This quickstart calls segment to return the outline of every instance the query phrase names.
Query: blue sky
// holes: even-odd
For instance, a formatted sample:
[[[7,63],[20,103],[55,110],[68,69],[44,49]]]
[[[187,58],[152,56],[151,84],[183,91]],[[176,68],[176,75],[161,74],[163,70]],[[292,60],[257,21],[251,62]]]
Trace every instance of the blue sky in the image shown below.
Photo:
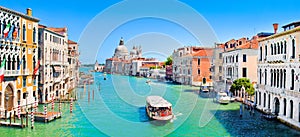
[[[183,46],[199,45],[206,46],[213,46],[213,44],[206,44],[203,35],[198,35],[193,28],[185,27],[188,25],[197,25],[198,20],[193,19],[193,14],[183,8],[171,8],[177,1],[167,0],[163,1],[171,5],[164,8],[159,0],[134,0],[122,1],[123,9],[114,8],[116,3],[121,2],[117,0],[72,1],[53,0],[45,2],[38,0],[29,0],[15,1],[1,0],[0,5],[24,13],[29,6],[33,11],[33,15],[41,20],[40,23],[52,27],[68,27],[69,39],[80,42],[81,61],[87,63],[93,63],[96,59],[102,62],[107,58],[112,56],[115,48],[118,44],[120,37],[123,37],[129,50],[134,45],[141,45],[145,53],[156,53],[163,58],[171,54],[174,49]],[[199,28],[208,24],[210,28],[214,31],[217,38],[215,42],[225,42],[233,38],[250,37],[260,32],[273,32],[272,23],[277,23],[281,26],[300,19],[300,1],[296,0],[287,0],[283,1],[275,0],[267,0],[261,1],[257,0],[245,1],[232,0],[228,1],[186,0],[181,0],[179,3],[189,7],[203,17],[207,24],[199,23]],[[152,12],[158,15],[162,15],[175,16],[184,18],[190,16],[189,20],[182,24],[170,19],[164,19],[146,16],[142,18],[131,18],[126,21],[115,24],[116,19],[122,19],[126,16],[147,13]],[[91,42],[84,41],[84,31],[94,31],[88,29],[89,25],[93,25],[95,31],[89,36],[97,37],[103,41]],[[143,3],[149,3],[151,2],[157,4],[149,8],[148,12],[138,8]],[[112,27],[112,30],[100,31]],[[202,29],[203,34],[208,33]],[[108,11],[110,14],[102,14]],[[125,4],[131,2],[136,4]],[[96,55],[89,53],[96,52]],[[115,26],[108,26],[112,24],[116,25]],[[96,23],[90,23],[96,20]],[[100,27],[96,24],[102,24]]]

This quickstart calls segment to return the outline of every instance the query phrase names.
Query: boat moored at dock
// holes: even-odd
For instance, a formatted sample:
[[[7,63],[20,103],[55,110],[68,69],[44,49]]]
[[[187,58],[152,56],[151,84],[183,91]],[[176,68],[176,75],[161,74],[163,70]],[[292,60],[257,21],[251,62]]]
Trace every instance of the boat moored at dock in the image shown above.
[[[228,104],[230,101],[230,97],[226,95],[228,94],[224,92],[218,92],[217,96],[216,97],[217,102],[221,104]]]

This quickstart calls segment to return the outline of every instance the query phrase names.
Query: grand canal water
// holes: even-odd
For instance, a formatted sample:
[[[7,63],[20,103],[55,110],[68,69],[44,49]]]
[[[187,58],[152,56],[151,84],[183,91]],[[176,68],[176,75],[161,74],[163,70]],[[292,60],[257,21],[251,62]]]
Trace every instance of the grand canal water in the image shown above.
[[[23,129],[4,127],[0,127],[0,135],[3,136],[92,136],[290,136],[300,136],[300,132],[290,128],[276,121],[268,121],[261,118],[259,112],[255,112],[254,116],[249,114],[247,110],[244,111],[242,119],[239,116],[239,103],[233,103],[226,105],[219,105],[213,102],[212,95],[205,93],[199,93],[198,88],[162,83],[154,81],[149,85],[145,83],[147,79],[116,75],[107,75],[107,80],[103,80],[102,73],[94,73],[95,79],[94,85],[87,87],[85,91],[82,89],[77,89],[78,97],[78,101],[76,102],[72,113],[69,112],[69,104],[63,104],[63,117],[53,122],[45,124],[36,122],[34,129],[27,128]],[[145,111],[145,98],[149,95],[161,95],[173,104],[173,111],[176,116],[174,119],[166,123],[150,120],[148,118]],[[58,110],[57,103],[55,109]]]

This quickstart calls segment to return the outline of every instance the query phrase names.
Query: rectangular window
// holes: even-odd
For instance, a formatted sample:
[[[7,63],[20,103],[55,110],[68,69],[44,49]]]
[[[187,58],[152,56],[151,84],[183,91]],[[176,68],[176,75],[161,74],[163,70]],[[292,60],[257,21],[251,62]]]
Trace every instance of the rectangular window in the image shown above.
[[[243,62],[247,62],[247,58],[246,54],[243,54]]]
[[[198,59],[198,67],[200,64],[200,59]]]
[[[242,75],[242,77],[247,77],[247,68],[243,68]]]
[[[219,81],[223,80],[222,79],[222,76],[219,76]]]
[[[200,69],[198,69],[198,75],[200,75]]]
[[[219,73],[222,73],[222,66],[219,66]]]
[[[222,59],[222,53],[219,53],[219,59]]]
[[[47,33],[45,33],[45,40],[47,40]]]

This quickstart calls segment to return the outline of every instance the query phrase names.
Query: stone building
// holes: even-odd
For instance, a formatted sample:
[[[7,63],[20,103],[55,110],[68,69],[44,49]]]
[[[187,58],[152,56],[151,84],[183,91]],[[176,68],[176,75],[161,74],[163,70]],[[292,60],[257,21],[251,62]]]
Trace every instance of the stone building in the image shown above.
[[[257,88],[256,95],[257,108],[266,111],[270,111],[278,115],[278,118],[299,128],[300,116],[300,68],[299,58],[300,54],[300,22],[294,22],[283,26],[284,32],[277,33],[278,24],[274,24],[274,29],[276,34],[263,38],[259,40],[259,52],[257,74],[258,72],[258,84]]]
[[[39,25],[39,35],[40,55],[41,63],[39,81],[39,99],[40,103],[46,103],[54,99],[62,98],[67,94],[68,90],[69,77],[68,70],[69,66],[68,59],[68,41],[67,28],[55,28]]]
[[[39,49],[38,40],[38,25],[39,19],[32,16],[32,10],[28,8],[26,14],[21,13],[4,7],[0,6],[0,63],[5,65],[1,68],[0,89],[0,115],[3,116],[5,110],[12,111],[17,110],[18,103],[24,108],[34,103],[37,96],[38,83],[37,83],[38,77],[34,77],[39,73],[35,71],[38,65],[38,47]]]

